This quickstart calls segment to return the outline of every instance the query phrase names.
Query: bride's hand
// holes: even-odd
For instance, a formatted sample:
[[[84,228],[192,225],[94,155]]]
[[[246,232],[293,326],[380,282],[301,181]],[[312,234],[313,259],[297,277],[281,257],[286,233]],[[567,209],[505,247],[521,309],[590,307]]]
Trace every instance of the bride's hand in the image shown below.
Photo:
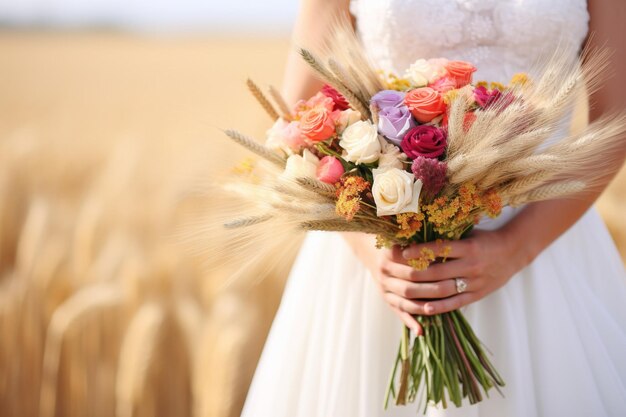
[[[423,271],[417,271],[407,264],[408,259],[418,258],[422,249],[426,247],[437,253],[441,248],[441,244],[432,243],[413,245],[403,250],[396,246],[391,250],[385,250],[380,255],[374,275],[385,300],[406,325],[417,334],[421,334],[421,328],[412,315],[431,315],[452,311],[479,300],[501,287],[517,272],[530,262],[530,258],[516,240],[509,238],[504,230],[488,231],[475,230],[467,240],[444,242],[450,249],[446,262],[433,264]],[[467,285],[465,292],[457,293],[455,278],[462,278]]]

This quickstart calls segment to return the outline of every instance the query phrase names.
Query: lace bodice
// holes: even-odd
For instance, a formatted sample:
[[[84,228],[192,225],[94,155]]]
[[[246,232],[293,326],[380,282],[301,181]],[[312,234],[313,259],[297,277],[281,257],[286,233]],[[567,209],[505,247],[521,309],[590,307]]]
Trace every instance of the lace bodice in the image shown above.
[[[533,65],[542,54],[554,51],[557,47],[569,50],[575,59],[587,34],[589,17],[586,0],[352,0],[351,9],[357,20],[357,31],[366,51],[377,67],[401,75],[418,58],[445,58],[469,61],[479,68],[473,79],[507,83],[515,73],[530,71]],[[519,208],[505,207],[501,216],[496,219],[483,219],[478,227],[486,229],[498,228],[515,216]],[[570,124],[564,119],[564,126]]]
[[[357,17],[357,30],[367,52],[378,67],[400,74],[416,59],[440,57],[470,61],[480,69],[474,79],[507,82],[514,73],[528,70],[542,51],[553,51],[559,44],[569,49],[573,55],[577,54],[587,33],[589,17],[586,0],[353,0],[351,5],[352,13]]]

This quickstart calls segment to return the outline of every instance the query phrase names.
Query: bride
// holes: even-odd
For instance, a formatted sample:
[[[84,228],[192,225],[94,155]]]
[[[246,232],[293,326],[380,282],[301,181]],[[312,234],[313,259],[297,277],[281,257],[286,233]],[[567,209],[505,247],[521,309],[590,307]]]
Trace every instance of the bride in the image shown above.
[[[404,250],[377,250],[370,235],[309,232],[292,271],[245,404],[243,417],[288,417],[415,416],[417,405],[382,409],[385,388],[396,353],[402,322],[416,332],[421,331],[412,315],[437,314],[460,308],[493,355],[492,360],[506,382],[503,397],[495,393],[477,405],[445,410],[430,406],[429,416],[454,416],[523,417],[626,416],[626,275],[613,242],[592,204],[601,190],[585,199],[547,201],[509,210],[495,221],[483,221],[469,239],[451,244],[453,260],[416,273],[404,260],[418,255],[419,245]],[[592,30],[594,43],[615,48],[612,65],[617,76],[592,97],[592,119],[611,109],[624,109],[626,93],[626,48],[621,42],[625,37],[626,4],[621,0],[365,0],[303,0],[295,29],[295,38],[299,44],[315,44],[323,39],[335,14],[351,12],[362,44],[377,67],[401,74],[417,58],[441,57],[470,61],[480,69],[474,78],[506,82],[514,73],[527,70],[541,51],[565,45],[574,57]],[[313,95],[321,86],[294,52],[288,60],[284,89],[291,102]],[[467,284],[465,291],[458,293],[454,282],[460,276]]]

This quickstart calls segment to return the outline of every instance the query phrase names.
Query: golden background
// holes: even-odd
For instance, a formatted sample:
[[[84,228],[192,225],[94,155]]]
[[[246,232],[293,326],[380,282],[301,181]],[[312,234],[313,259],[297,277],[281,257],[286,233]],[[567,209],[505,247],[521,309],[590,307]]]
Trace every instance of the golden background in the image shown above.
[[[271,122],[246,91],[245,80],[249,75],[261,85],[279,85],[289,44],[286,39],[261,39],[202,37],[152,37],[101,32],[6,32],[0,33],[0,265],[0,413],[3,417],[54,416],[173,416],[220,417],[239,415],[250,379],[280,296],[290,262],[269,269],[262,265],[246,273],[255,278],[223,286],[234,271],[218,263],[209,251],[214,239],[207,227],[220,209],[204,185],[220,172],[225,172],[244,154],[226,140],[218,129],[232,127],[261,138]],[[626,257],[626,174],[624,170],[598,204],[622,253]],[[291,259],[296,249],[292,247],[280,254]]]

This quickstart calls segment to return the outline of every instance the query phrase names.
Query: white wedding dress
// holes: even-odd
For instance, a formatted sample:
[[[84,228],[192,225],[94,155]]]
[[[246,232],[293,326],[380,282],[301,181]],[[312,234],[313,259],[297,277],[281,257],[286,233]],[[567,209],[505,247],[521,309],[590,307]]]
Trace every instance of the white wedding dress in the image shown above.
[[[492,352],[494,364],[505,379],[504,398],[493,390],[490,398],[474,406],[443,410],[429,407],[428,416],[499,417],[626,417],[626,274],[615,247],[600,217],[593,208],[548,248],[532,264],[513,277],[504,287],[463,310],[478,335]],[[383,301],[369,273],[338,234],[317,232],[308,234],[294,266],[255,375],[242,414],[246,417],[338,417],[413,416],[421,414],[416,404],[400,407],[392,406],[384,413],[382,405],[389,373],[397,352],[401,323]],[[528,69],[541,49],[565,45],[574,57],[588,32],[588,14],[585,0],[360,0],[352,4],[362,42],[376,65],[400,73],[417,58],[442,57],[472,61],[479,69],[476,78],[506,82],[514,73]],[[480,225],[490,229],[510,219],[516,212],[508,209],[498,220]]]

